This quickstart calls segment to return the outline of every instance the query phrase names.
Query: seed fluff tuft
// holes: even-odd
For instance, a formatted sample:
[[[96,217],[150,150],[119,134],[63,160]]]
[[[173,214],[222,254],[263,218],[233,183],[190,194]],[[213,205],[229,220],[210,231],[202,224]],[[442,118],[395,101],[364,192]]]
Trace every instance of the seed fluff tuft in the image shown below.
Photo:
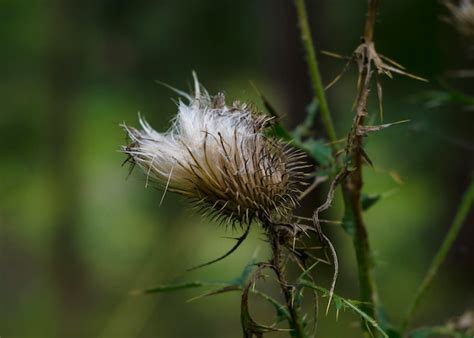
[[[200,85],[194,72],[194,96],[178,92],[189,102],[178,101],[178,112],[169,130],[164,133],[157,132],[140,116],[141,130],[122,124],[130,140],[128,145],[122,146],[121,151],[129,155],[128,161],[142,168],[147,177],[146,182],[152,181],[157,183],[163,190],[178,193],[192,200],[203,212],[224,223],[250,224],[255,218],[266,224],[287,219],[298,204],[298,197],[305,175],[302,171],[307,166],[303,160],[305,155],[282,142],[267,135],[274,119],[258,111],[250,105],[236,101],[231,105],[226,104],[224,94],[219,93],[213,97]]]
[[[448,22],[452,23],[461,34],[470,39],[474,39],[474,4],[473,0],[459,0],[459,4],[457,6],[449,0],[445,2],[445,4],[451,12],[452,18],[448,19]]]

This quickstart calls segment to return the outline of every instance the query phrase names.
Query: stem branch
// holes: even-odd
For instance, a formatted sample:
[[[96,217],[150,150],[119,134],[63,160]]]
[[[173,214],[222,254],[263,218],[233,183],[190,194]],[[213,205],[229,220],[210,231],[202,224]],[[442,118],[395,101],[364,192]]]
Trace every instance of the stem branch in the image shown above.
[[[307,61],[312,84],[314,91],[319,102],[322,120],[329,139],[334,150],[337,150],[337,138],[330,112],[321,78],[317,59],[311,34],[304,0],[295,0],[299,25],[301,32],[301,38],[306,54]]]

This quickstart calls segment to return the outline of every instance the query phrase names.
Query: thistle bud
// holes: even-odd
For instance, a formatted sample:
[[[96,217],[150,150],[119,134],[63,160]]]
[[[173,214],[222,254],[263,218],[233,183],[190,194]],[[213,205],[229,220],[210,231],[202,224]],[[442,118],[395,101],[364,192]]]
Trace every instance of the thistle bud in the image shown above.
[[[193,96],[179,92],[188,102],[178,101],[178,112],[169,130],[163,134],[156,131],[140,116],[140,129],[122,125],[131,140],[129,144],[122,147],[121,151],[129,155],[130,162],[141,167],[149,180],[154,181],[166,191],[178,193],[195,202],[200,209],[210,214],[215,218],[226,223],[250,224],[254,218],[268,224],[277,219],[283,219],[291,215],[293,209],[297,206],[300,183],[304,176],[301,171],[306,165],[301,161],[304,155],[278,140],[267,135],[266,131],[272,124],[274,118],[261,113],[248,104],[235,102],[231,105],[226,104],[224,94],[220,93],[212,97],[201,86],[194,74],[195,91]]]

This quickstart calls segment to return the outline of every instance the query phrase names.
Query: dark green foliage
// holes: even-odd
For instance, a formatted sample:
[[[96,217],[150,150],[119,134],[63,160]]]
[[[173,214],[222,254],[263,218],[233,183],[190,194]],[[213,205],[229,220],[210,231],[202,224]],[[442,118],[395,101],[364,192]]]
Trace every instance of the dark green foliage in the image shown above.
[[[341,226],[342,226],[345,231],[350,235],[353,236],[355,233],[355,225],[353,212],[351,208],[344,207],[344,213]]]
[[[382,194],[369,194],[363,193],[362,196],[361,201],[363,210],[365,211],[367,210],[375,204],[382,198]]]
[[[308,152],[309,155],[317,162],[319,166],[323,167],[328,167],[332,165],[334,161],[332,155],[332,151],[330,147],[325,144],[328,143],[323,140],[318,140],[310,139],[300,144],[300,147]]]

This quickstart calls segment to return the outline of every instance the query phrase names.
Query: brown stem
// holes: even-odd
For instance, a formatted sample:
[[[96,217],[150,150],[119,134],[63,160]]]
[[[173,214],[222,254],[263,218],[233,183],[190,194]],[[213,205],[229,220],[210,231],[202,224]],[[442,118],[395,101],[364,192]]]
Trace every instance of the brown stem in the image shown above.
[[[305,338],[306,336],[297,308],[294,303],[292,288],[287,282],[284,270],[284,266],[282,262],[282,257],[280,235],[277,231],[270,229],[269,230],[268,237],[271,244],[272,249],[272,253],[271,264],[276,275],[279,284],[285,299],[286,305],[290,314],[291,318],[290,326],[294,331],[294,337],[301,338]]]
[[[373,38],[373,34],[375,23],[377,12],[377,11],[379,4],[379,0],[369,0],[368,10],[364,34],[365,41],[368,43],[372,42]]]
[[[363,217],[363,213],[361,201],[361,194],[363,186],[363,179],[362,170],[364,154],[363,149],[363,135],[359,132],[359,128],[364,124],[365,117],[367,113],[367,103],[369,92],[369,87],[372,74],[371,66],[372,62],[373,40],[373,34],[376,15],[379,0],[369,0],[369,6],[364,35],[364,41],[357,51],[359,55],[359,89],[356,104],[356,114],[351,131],[348,137],[346,152],[350,156],[353,169],[348,177],[343,184],[343,194],[346,207],[351,214],[355,227],[354,244],[359,273],[359,280],[360,296],[362,303],[361,309],[371,317],[377,319],[376,307],[378,298],[373,273],[374,264],[372,259],[368,233]],[[366,328],[365,323],[362,327]]]
[[[373,61],[371,57],[375,52],[373,42],[374,28],[379,0],[369,0],[367,17],[364,32],[364,40],[360,47],[355,51],[359,64],[359,83],[356,104],[356,115],[347,140],[346,155],[351,159],[350,168],[344,167],[341,177],[349,174],[342,184],[343,195],[346,208],[352,214],[355,226],[354,244],[359,272],[360,296],[363,303],[361,307],[363,311],[376,320],[377,295],[373,273],[374,264],[372,260],[368,233],[364,222],[361,201],[361,194],[363,186],[362,169],[364,154],[362,147],[362,136],[358,129],[363,126],[366,113],[370,82],[372,73],[371,66]],[[324,91],[321,85],[320,76],[316,56],[309,31],[309,27],[303,0],[296,0],[298,16],[302,33],[302,40],[307,52],[310,71],[313,81],[315,90],[322,102],[326,102]],[[334,135],[332,123],[325,123],[324,125],[329,136]],[[317,210],[315,221],[316,227],[319,227]],[[325,110],[329,117],[329,109]],[[364,322],[362,327],[366,327]]]

